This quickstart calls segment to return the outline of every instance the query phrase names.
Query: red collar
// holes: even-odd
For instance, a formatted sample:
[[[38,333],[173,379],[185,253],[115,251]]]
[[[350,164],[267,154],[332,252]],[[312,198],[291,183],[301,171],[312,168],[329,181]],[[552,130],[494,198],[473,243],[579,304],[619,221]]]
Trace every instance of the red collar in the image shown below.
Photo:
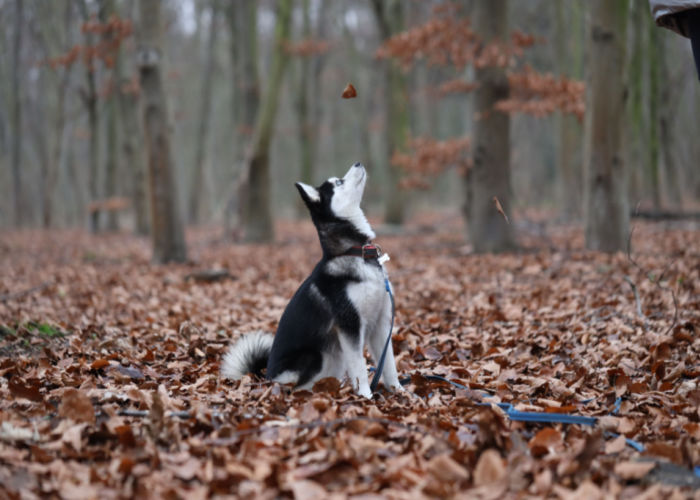
[[[378,259],[383,253],[380,247],[371,243],[369,243],[362,246],[354,246],[341,255],[346,256],[355,256],[360,257],[366,260],[371,259]]]

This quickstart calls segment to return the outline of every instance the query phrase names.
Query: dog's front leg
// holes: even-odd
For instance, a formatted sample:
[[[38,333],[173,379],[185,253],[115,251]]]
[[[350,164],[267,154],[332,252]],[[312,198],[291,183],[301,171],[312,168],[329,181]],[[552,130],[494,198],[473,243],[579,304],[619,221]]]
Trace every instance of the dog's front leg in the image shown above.
[[[387,335],[390,335],[392,309],[388,296],[374,331],[368,332],[368,346],[375,365],[378,364],[386,342]],[[393,347],[390,341],[387,351],[382,372],[382,379],[384,383],[389,389],[394,391],[403,389],[399,381],[393,350]]]
[[[343,332],[339,337],[342,356],[342,360],[346,374],[350,381],[356,393],[365,397],[371,398],[372,394],[370,390],[367,372],[367,368],[362,348],[363,344],[362,340],[364,336],[360,332],[359,339],[355,336],[351,336]]]

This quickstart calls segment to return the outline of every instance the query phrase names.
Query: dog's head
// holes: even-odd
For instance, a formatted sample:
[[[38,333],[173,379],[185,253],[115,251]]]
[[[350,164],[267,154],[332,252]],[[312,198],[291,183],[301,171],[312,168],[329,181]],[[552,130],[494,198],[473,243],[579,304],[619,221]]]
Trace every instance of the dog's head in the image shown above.
[[[367,178],[367,174],[363,164],[355,163],[342,178],[332,177],[316,188],[300,182],[295,184],[311,215],[313,221],[318,231],[324,251],[336,254],[344,252],[351,246],[359,244],[361,245],[374,238],[375,234],[372,230],[360,206]]]

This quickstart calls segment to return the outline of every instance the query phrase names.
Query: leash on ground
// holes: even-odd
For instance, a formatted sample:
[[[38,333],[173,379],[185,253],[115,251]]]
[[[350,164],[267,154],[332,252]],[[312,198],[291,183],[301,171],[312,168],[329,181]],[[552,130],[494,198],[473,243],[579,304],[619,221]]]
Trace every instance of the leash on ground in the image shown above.
[[[573,424],[595,426],[598,421],[598,417],[558,413],[553,413],[526,411],[519,411],[510,403],[492,403],[480,401],[474,401],[479,406],[490,406],[494,405],[500,408],[510,420],[525,422]],[[385,288],[389,296],[391,304],[391,319],[390,326],[384,346],[376,368],[369,369],[375,372],[369,387],[372,392],[376,392],[383,370],[388,349],[391,343],[392,334],[395,318],[395,302],[388,277],[385,272]],[[421,374],[425,379],[445,382],[457,388],[472,392],[469,387],[438,375]],[[639,452],[644,452],[644,444],[629,438],[625,438],[626,444]],[[619,396],[616,400],[611,414],[617,414],[620,408],[622,400]],[[400,380],[400,384],[404,385],[411,381],[409,377]],[[607,431],[606,435],[615,438],[620,435]],[[487,393],[482,394],[482,398],[493,397]],[[593,400],[584,400],[584,404]]]

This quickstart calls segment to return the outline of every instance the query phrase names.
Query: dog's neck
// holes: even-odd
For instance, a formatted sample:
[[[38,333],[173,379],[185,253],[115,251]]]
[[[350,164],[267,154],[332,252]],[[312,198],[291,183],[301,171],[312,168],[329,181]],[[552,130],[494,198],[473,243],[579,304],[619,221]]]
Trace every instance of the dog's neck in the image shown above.
[[[344,255],[354,247],[361,247],[370,243],[375,236],[368,223],[365,228],[358,228],[354,222],[346,219],[338,219],[332,222],[323,222],[316,225],[319,238],[323,253],[325,258],[332,258]]]

